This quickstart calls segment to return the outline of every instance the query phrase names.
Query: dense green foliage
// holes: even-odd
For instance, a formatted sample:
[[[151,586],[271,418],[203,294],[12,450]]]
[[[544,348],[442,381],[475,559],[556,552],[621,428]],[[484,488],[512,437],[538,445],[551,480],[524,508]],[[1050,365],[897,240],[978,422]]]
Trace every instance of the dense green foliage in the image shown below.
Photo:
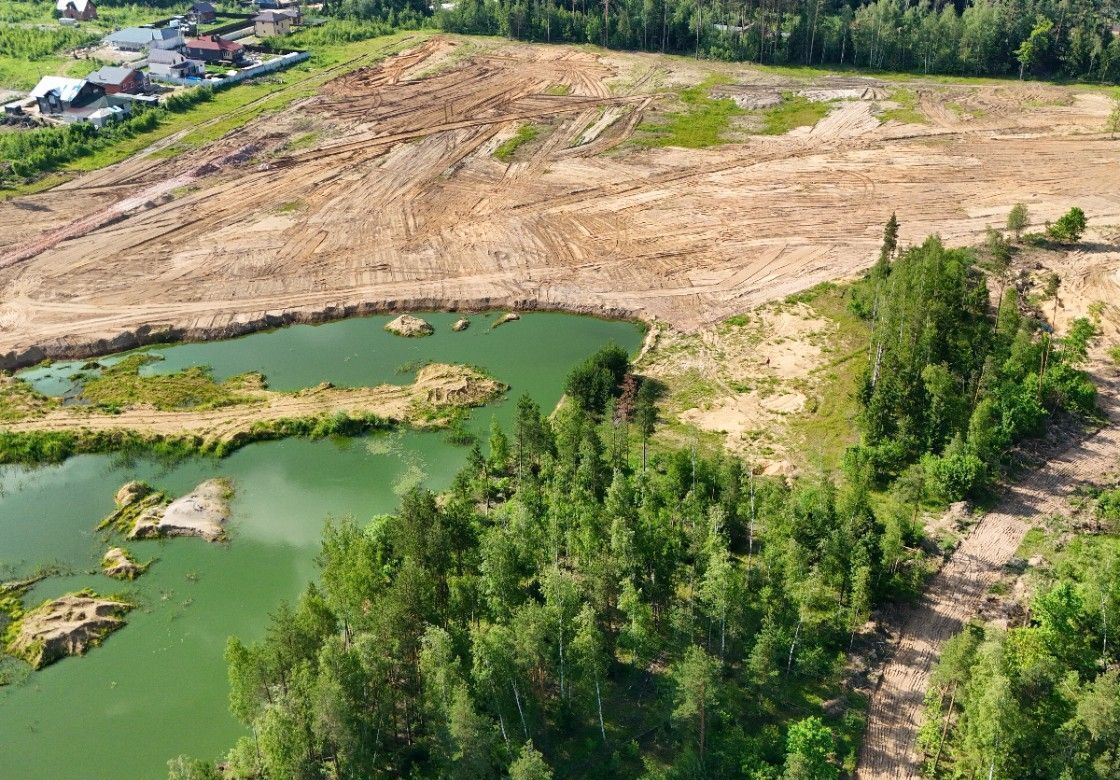
[[[60,27],[43,27],[0,25],[0,55],[24,58],[30,60],[38,60],[60,51],[78,48],[98,39],[97,36],[74,28]]]
[[[1058,409],[1089,416],[1095,412],[1096,389],[1079,367],[1096,330],[1088,320],[1077,320],[1064,338],[1055,338],[1020,300],[1017,290],[1006,283],[1011,249],[998,233],[992,235],[986,253],[1002,292],[999,311],[991,311],[987,278],[976,265],[974,251],[946,248],[935,236],[908,250],[891,264],[888,250],[870,274],[855,305],[873,324],[869,366],[860,396],[866,455],[880,477],[893,478],[910,468],[910,483],[923,483],[938,500],[955,501],[983,487],[1004,466],[1011,444],[1039,432],[1047,416]]]
[[[201,87],[167,98],[161,107],[144,110],[134,103],[132,116],[109,125],[99,130],[84,122],[17,132],[0,134],[0,183],[9,183],[59,168],[67,163],[123,140],[154,129],[166,115],[184,111],[197,104],[211,99],[213,93],[209,88]]]
[[[391,428],[393,423],[373,414],[348,414],[340,412],[301,418],[283,418],[255,423],[250,430],[227,439],[205,439],[197,435],[150,436],[127,430],[96,431],[84,428],[72,431],[40,431],[18,432],[0,430],[0,464],[15,463],[31,465],[62,462],[73,455],[110,452],[175,460],[197,455],[224,457],[244,446],[254,442],[294,437],[319,438],[357,435],[371,431]]]
[[[601,349],[578,366],[570,374],[567,381],[566,392],[584,411],[594,414],[600,414],[604,412],[610,399],[621,394],[621,384],[628,369],[629,362],[627,354],[622,348],[612,344]]]
[[[997,780],[1028,778],[1116,778],[1120,766],[1120,647],[1114,635],[1120,622],[1120,538],[1074,539],[1060,555],[1032,601],[1029,624],[1008,629],[969,627],[946,645],[927,696],[926,721],[920,739],[931,775],[947,777],[988,777]]]
[[[514,0],[464,0],[438,15],[444,29],[468,33],[504,35],[523,40],[596,43],[623,49],[695,53],[712,58],[803,65],[844,64],[877,69],[981,75],[1040,75],[1108,81],[1120,81],[1120,38],[1108,29],[1116,18],[1116,10],[1100,0],[1072,3],[1056,0],[976,0],[959,4],[905,3],[900,0],[878,0],[866,3],[793,1],[705,3],[701,0],[625,0],[573,3]]]
[[[231,710],[250,730],[225,759],[237,778],[511,777],[837,777],[841,760],[851,764],[861,720],[857,710],[820,718],[820,700],[838,693],[836,684],[853,631],[864,624],[875,601],[896,592],[905,578],[905,546],[914,542],[905,521],[893,515],[877,518],[869,503],[868,472],[853,460],[842,486],[820,477],[796,483],[745,475],[739,462],[675,452],[631,460],[626,437],[615,435],[625,408],[633,409],[638,432],[645,439],[656,420],[652,390],[635,390],[621,350],[609,347],[573,371],[573,399],[549,419],[523,396],[511,436],[494,424],[486,456],[477,444],[448,492],[439,498],[418,487],[406,494],[397,513],[370,521],[331,520],[325,529],[319,578],[294,605],[278,609],[262,642],[229,641]],[[175,777],[205,777],[206,766],[180,760]]]

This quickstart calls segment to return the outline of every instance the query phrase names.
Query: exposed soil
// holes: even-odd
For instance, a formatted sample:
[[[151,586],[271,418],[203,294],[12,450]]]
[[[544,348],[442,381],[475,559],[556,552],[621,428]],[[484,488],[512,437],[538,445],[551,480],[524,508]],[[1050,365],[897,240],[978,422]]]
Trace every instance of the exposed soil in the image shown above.
[[[251,402],[204,410],[163,411],[147,407],[130,407],[113,414],[75,406],[54,406],[39,416],[21,419],[6,424],[6,429],[15,432],[78,430],[95,431],[129,431],[147,437],[195,436],[203,442],[203,449],[213,449],[214,445],[235,441],[249,433],[257,424],[284,420],[342,414],[355,418],[373,414],[387,421],[409,423],[419,426],[440,422],[441,414],[457,408],[483,405],[503,393],[506,386],[470,367],[444,364],[430,364],[421,368],[412,384],[400,386],[388,384],[370,388],[337,388],[327,384],[294,393],[259,390],[253,392]]]
[[[9,652],[22,658],[37,669],[67,656],[83,654],[89,646],[97,644],[108,634],[124,625],[123,614],[132,607],[124,602],[103,598],[85,592],[66,595],[35,608],[22,617],[16,637],[7,648]]]
[[[133,580],[145,572],[147,567],[132,560],[125,549],[118,547],[111,547],[102,558],[102,571],[107,576],[123,580]]]
[[[0,203],[0,365],[23,365],[43,357],[100,353],[159,338],[227,336],[286,321],[395,309],[453,307],[549,308],[660,319],[688,331],[827,279],[844,277],[871,263],[888,213],[898,210],[904,243],[937,231],[950,243],[970,242],[1021,200],[1040,222],[1079,204],[1094,224],[1120,224],[1120,197],[1115,186],[1120,144],[1100,133],[1110,106],[1105,95],[1037,85],[959,86],[914,82],[928,124],[881,123],[876,114],[896,85],[850,76],[800,80],[751,69],[653,56],[434,37],[381,64],[341,76],[283,114],[259,118],[210,146],[171,158],[143,155],[51,190]],[[698,82],[713,69],[732,77],[724,91],[748,96],[785,90],[846,97],[815,127],[705,150],[641,149],[628,143],[644,118],[672,107],[671,90]],[[503,163],[492,157],[493,140],[535,123],[541,134]],[[311,148],[288,150],[288,143],[311,127],[320,136]]]
[[[228,501],[231,491],[229,483],[220,479],[211,479],[202,483],[189,493],[165,505],[154,506],[140,514],[129,534],[129,538],[156,538],[192,536],[214,542],[226,539],[225,526],[229,519],[230,511]]]

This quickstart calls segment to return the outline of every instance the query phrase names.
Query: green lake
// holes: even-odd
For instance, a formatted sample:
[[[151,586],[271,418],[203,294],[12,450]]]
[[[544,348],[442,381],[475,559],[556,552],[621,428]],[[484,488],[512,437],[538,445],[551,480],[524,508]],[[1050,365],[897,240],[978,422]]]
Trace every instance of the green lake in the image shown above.
[[[124,627],[83,657],[63,660],[39,672],[17,674],[15,682],[0,689],[0,778],[165,778],[167,759],[180,754],[217,758],[242,731],[228,712],[223,648],[230,634],[252,641],[262,636],[269,614],[281,601],[294,599],[314,574],[323,519],[348,514],[362,520],[395,509],[400,491],[419,480],[434,490],[445,488],[465,460],[466,448],[448,444],[443,433],[402,430],[346,440],[291,440],[253,444],[222,460],[196,459],[170,464],[105,455],[73,457],[61,465],[35,468],[0,466],[0,579],[8,580],[52,563],[71,573],[35,585],[25,600],[28,605],[87,586],[105,594],[120,593],[139,604]],[[459,314],[420,314],[437,328],[434,336],[409,340],[383,332],[388,316],[358,318],[318,326],[300,325],[226,341],[159,347],[163,360],[144,369],[164,373],[192,365],[211,365],[218,379],[250,370],[262,371],[273,389],[292,390],[328,381],[340,386],[410,382],[418,365],[431,360],[479,365],[512,388],[503,402],[473,411],[467,427],[484,438],[492,416],[509,428],[517,398],[526,391],[547,410],[558,402],[566,372],[600,347],[612,341],[635,353],[643,335],[637,324],[536,312],[492,330],[495,315],[473,315],[471,329],[455,334],[449,328]],[[178,495],[211,476],[229,477],[235,486],[229,544],[209,544],[197,539],[132,542],[127,547],[142,561],[156,559],[149,571],[133,583],[120,583],[96,573],[110,537],[93,529],[112,508],[115,490],[127,480],[142,479]],[[84,360],[23,372],[43,393],[70,395]]]

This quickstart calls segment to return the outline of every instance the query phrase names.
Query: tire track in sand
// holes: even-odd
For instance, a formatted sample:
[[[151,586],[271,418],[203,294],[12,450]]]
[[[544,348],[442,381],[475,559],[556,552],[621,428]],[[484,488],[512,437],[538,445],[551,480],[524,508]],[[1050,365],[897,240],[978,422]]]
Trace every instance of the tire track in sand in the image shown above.
[[[1100,402],[1110,421],[1106,427],[1077,441],[1018,484],[1008,489],[993,511],[984,516],[931,581],[918,605],[897,612],[887,621],[899,629],[899,638],[878,680],[870,702],[867,726],[860,752],[857,776],[861,780],[921,778],[921,759],[915,744],[930,674],[945,641],[960,631],[964,623],[976,614],[982,598],[1014,554],[1028,529],[1039,519],[1068,510],[1068,499],[1080,484],[1097,479],[1120,465],[1120,427],[1118,423],[1120,384],[1116,368],[1097,365],[1094,377],[1100,390]]]

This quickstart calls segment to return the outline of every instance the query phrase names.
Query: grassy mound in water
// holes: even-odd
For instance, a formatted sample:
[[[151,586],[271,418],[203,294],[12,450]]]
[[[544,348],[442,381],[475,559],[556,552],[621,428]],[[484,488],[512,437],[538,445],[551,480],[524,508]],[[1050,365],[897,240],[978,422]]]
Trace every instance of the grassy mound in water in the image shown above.
[[[142,366],[161,361],[162,357],[150,354],[132,355],[102,371],[101,375],[88,380],[82,389],[81,398],[99,407],[112,410],[130,406],[147,405],[163,411],[187,409],[203,410],[256,401],[252,391],[264,389],[263,377],[256,373],[245,373],[220,382],[215,380],[209,367],[194,366],[166,375],[140,376]]]

